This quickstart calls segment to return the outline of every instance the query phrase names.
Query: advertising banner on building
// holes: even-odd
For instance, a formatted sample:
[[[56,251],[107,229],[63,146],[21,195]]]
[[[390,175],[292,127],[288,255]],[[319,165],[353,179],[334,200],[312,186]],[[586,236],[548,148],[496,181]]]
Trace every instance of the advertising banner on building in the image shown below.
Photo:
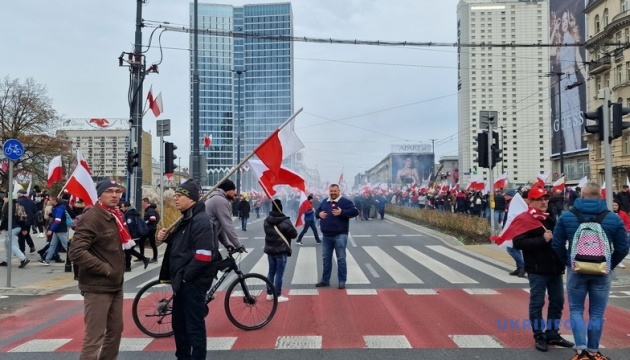
[[[392,180],[395,185],[410,185],[414,183],[420,185],[424,179],[429,178],[434,171],[434,155],[431,153],[397,153],[391,155],[392,167]]]
[[[587,74],[584,64],[585,58],[585,48],[570,45],[585,42],[585,15],[583,11],[585,7],[585,0],[550,0],[549,4],[550,8],[550,43],[563,46],[550,47],[550,82],[552,150],[552,155],[557,155],[562,151],[566,154],[588,149],[582,137],[585,121],[581,114],[582,111],[586,111],[586,90],[585,81]]]

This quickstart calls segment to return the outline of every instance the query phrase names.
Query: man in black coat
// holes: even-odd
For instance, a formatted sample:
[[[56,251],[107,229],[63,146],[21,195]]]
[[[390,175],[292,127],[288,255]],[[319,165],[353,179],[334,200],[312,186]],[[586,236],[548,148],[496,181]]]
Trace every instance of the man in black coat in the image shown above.
[[[22,227],[22,229],[18,236],[18,244],[21,252],[26,254],[25,248],[27,243],[30,248],[30,254],[36,251],[33,240],[30,235],[31,227],[35,224],[37,209],[35,202],[28,196],[26,190],[22,189],[18,191],[18,197],[17,202],[23,206],[27,214],[27,220]]]
[[[621,210],[625,211],[627,214],[630,210],[630,189],[628,185],[623,185],[621,191],[617,193],[615,197],[618,201],[620,205]]]

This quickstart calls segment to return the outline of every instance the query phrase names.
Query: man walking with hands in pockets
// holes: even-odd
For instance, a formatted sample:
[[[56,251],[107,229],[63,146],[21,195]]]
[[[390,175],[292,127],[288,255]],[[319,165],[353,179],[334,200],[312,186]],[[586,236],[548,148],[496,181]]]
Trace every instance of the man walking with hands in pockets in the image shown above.
[[[339,187],[336,183],[329,186],[329,197],[323,200],[316,212],[316,216],[320,219],[320,229],[323,235],[322,242],[322,251],[323,271],[321,279],[316,285],[316,287],[325,287],[330,286],[330,280],[332,269],[332,252],[335,251],[337,261],[339,289],[345,289],[347,277],[346,251],[349,228],[349,220],[358,215],[358,210],[352,201],[341,196]]]

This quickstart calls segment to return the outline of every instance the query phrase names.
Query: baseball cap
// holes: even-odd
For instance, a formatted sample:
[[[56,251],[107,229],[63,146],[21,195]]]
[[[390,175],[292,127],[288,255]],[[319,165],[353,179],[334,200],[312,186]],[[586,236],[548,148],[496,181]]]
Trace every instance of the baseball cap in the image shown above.
[[[528,191],[528,199],[531,200],[537,200],[541,198],[546,197],[548,198],[549,196],[548,192],[543,188],[541,187],[534,187]]]

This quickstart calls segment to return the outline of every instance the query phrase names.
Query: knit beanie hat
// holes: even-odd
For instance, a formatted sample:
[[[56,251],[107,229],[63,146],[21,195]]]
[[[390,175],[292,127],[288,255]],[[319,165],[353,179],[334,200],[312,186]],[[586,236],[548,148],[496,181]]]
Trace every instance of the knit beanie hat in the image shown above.
[[[236,188],[235,184],[231,180],[227,179],[221,183],[218,187],[218,188],[223,190],[226,192],[231,190],[235,190]]]
[[[120,185],[115,181],[110,178],[106,177],[99,181],[96,186],[97,194],[98,197],[100,197],[104,191],[108,189],[113,187],[116,188],[120,188]]]
[[[181,184],[176,188],[175,192],[183,195],[187,197],[195,202],[199,201],[200,197],[200,190],[194,179],[190,179],[185,182]]]
[[[503,194],[505,195],[514,197],[516,195],[517,191],[516,189],[509,189]]]
[[[276,211],[281,212],[283,211],[282,203],[280,199],[275,199],[273,200],[274,206],[272,207],[272,211]]]

